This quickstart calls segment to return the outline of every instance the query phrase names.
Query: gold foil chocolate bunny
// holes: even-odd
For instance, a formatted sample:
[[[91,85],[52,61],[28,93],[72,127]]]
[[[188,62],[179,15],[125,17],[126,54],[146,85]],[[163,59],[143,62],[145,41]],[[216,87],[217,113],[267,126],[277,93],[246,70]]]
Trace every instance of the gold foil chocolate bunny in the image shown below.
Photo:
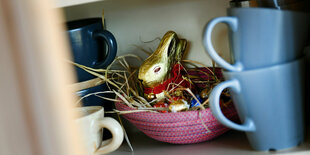
[[[172,31],[168,31],[163,37],[158,47],[154,53],[148,57],[140,67],[138,76],[139,80],[141,80],[144,87],[144,92],[145,96],[149,101],[155,98],[160,99],[165,97],[164,91],[168,91],[171,87],[171,83],[182,85],[184,87],[190,87],[191,85],[187,79],[183,77],[181,73],[184,69],[181,64],[181,60],[184,52],[186,48],[187,42],[185,39],[179,39],[176,33]]]

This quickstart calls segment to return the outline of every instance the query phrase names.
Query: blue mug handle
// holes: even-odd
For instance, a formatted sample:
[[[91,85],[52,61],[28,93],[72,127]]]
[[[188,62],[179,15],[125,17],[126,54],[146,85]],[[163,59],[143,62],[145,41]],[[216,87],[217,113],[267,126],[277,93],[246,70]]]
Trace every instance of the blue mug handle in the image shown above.
[[[102,38],[104,39],[107,44],[108,48],[108,50],[106,52],[106,56],[105,60],[96,62],[95,65],[96,68],[104,68],[111,64],[115,57],[116,57],[117,49],[117,45],[116,40],[112,33],[106,30],[102,30],[98,31],[94,31],[92,34],[93,39]]]
[[[227,70],[232,71],[239,71],[243,70],[243,67],[241,63],[239,62],[237,62],[233,65],[232,65],[219,56],[215,50],[212,43],[212,40],[211,40],[213,28],[214,28],[216,24],[221,23],[226,23],[233,32],[237,31],[238,25],[238,19],[235,17],[219,17],[211,20],[206,27],[204,35],[204,43],[203,43],[206,50],[210,57],[220,66]]]
[[[220,105],[220,96],[223,90],[229,87],[233,89],[234,91],[239,92],[240,92],[241,88],[239,83],[238,80],[234,79],[226,81],[225,81],[219,84],[215,87],[213,89],[211,93],[209,98],[210,108],[212,112],[212,113],[219,122],[228,127],[234,129],[242,131],[247,131],[245,132],[251,131],[255,131],[255,125],[252,119],[247,117],[242,125],[238,124],[237,124],[225,117],[221,110]]]

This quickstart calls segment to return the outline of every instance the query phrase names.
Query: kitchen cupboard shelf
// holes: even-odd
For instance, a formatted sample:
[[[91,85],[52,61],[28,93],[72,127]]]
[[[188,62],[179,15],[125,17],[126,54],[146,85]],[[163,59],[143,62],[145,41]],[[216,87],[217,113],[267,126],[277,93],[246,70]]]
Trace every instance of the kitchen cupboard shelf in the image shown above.
[[[196,144],[183,145],[179,145],[160,142],[152,139],[141,132],[129,133],[129,138],[135,153],[131,152],[125,140],[119,149],[111,153],[111,155],[129,155],[133,154],[138,155],[190,155],[198,155],[202,154],[217,155],[263,155],[269,154],[278,155],[310,155],[310,136],[308,135],[304,143],[303,143],[297,147],[292,148],[279,151],[270,152],[258,151],[254,151],[251,147],[247,140],[246,135],[242,132],[231,130],[226,133],[212,140]],[[309,134],[310,128],[308,127],[307,131]]]
[[[6,119],[0,119],[0,135],[1,139],[0,154],[27,155],[37,154],[76,155],[83,155],[83,145],[76,127],[72,120],[74,115],[71,106],[76,102],[73,95],[67,85],[74,82],[73,72],[68,64],[62,60],[69,59],[67,41],[63,32],[63,27],[59,24],[62,19],[60,9],[50,9],[54,7],[67,9],[67,19],[73,19],[100,16],[102,11],[103,1],[109,25],[108,29],[113,31],[122,46],[135,45],[141,46],[143,41],[153,40],[167,30],[173,28],[191,41],[191,51],[195,51],[188,59],[196,58],[194,60],[211,64],[211,60],[205,55],[201,40],[201,34],[204,26],[211,18],[219,16],[226,16],[225,12],[228,5],[229,0],[168,0],[153,1],[139,0],[60,0],[52,1],[46,0],[4,1],[0,7],[1,12],[0,17],[0,40],[1,57],[0,74],[2,79],[0,83],[0,96],[3,103],[0,112],[0,117]],[[211,141],[197,144],[185,145],[176,145],[159,142],[152,139],[140,132],[129,132],[129,137],[133,146],[135,154],[161,155],[186,154],[194,155],[199,154],[223,154],[227,155],[270,154],[266,152],[258,152],[251,149],[243,132],[236,131],[230,131]],[[310,154],[309,136],[306,142],[297,147],[277,153],[284,154]],[[226,47],[225,36],[221,28],[213,36],[220,36],[216,39],[219,51],[230,51]],[[132,155],[125,141],[117,151],[110,154],[123,155]],[[121,52],[139,51],[135,49],[120,48]],[[54,1],[55,6],[51,6]],[[92,4],[97,2],[101,4]]]
[[[90,3],[95,2],[104,1],[102,0],[56,0],[56,7],[67,7],[77,5]]]

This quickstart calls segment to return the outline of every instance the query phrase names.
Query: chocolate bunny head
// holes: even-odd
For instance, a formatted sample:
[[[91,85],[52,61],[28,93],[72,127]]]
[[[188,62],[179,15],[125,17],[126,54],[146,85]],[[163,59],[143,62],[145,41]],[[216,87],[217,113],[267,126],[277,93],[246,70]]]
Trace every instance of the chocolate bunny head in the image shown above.
[[[158,47],[154,53],[148,57],[140,67],[138,76],[139,80],[141,80],[144,87],[153,87],[161,83],[167,79],[171,70],[171,68],[175,64],[179,62],[180,62],[186,47],[187,42],[183,39],[179,39],[176,33],[172,31],[168,31],[163,37]]]

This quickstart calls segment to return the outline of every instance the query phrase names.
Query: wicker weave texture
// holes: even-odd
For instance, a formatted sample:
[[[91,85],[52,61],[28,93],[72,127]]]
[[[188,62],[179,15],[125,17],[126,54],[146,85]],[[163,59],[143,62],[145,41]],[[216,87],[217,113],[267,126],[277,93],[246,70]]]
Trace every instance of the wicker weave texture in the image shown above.
[[[219,123],[212,114],[210,108],[204,110],[198,111],[192,111],[172,113],[160,113],[144,112],[140,112],[128,114],[124,114],[123,117],[129,121],[137,127],[141,131],[150,137],[159,141],[171,143],[176,144],[186,144],[197,143],[210,140],[221,135],[229,130],[229,129]],[[237,120],[237,114],[233,106],[233,104],[229,104],[227,107],[223,107],[222,110],[226,117],[232,120]],[[127,106],[122,103],[116,103],[116,109],[123,111],[130,110],[134,110]]]
[[[208,109],[197,111],[191,111],[171,113],[139,112],[125,114],[122,116],[133,124],[140,130],[147,135],[152,138],[159,141],[176,144],[189,144],[202,142],[210,140],[219,136],[223,134],[229,130],[228,128],[219,123],[216,119],[212,114],[210,108],[206,108]],[[205,80],[212,80],[213,77],[204,73],[211,75],[211,69],[219,80],[223,80],[222,74],[220,68],[201,68],[201,71],[189,71],[189,75],[194,75]],[[222,111],[225,116],[229,119],[233,121],[237,121],[238,119],[237,113],[232,103],[228,104],[222,105]],[[116,109],[122,111],[135,110],[122,103],[115,102]],[[204,84],[199,84],[197,87],[204,88]]]

